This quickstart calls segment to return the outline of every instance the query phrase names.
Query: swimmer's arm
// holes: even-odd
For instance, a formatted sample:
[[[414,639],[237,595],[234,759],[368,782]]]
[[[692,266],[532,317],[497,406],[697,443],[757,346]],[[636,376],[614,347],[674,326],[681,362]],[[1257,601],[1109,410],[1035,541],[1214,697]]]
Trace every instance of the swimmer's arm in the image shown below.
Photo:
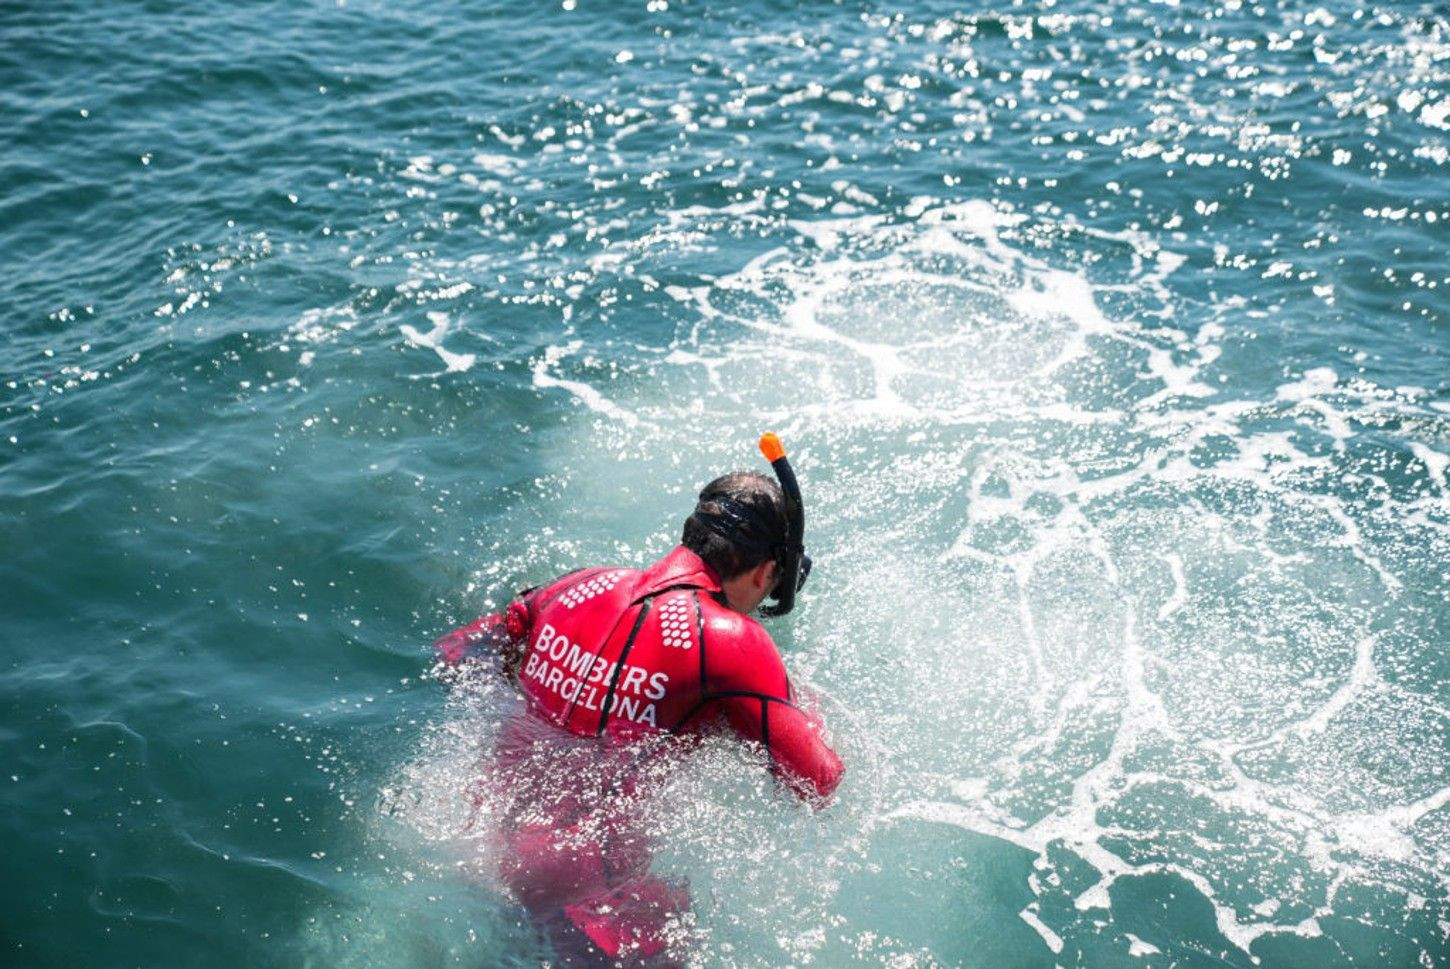
[[[527,594],[524,598],[513,601],[505,609],[482,617],[467,625],[455,629],[434,642],[433,647],[438,660],[448,666],[457,666],[466,662],[487,659],[496,654],[502,659],[505,673],[513,677],[522,658],[524,645],[531,621]]]
[[[798,796],[816,806],[821,806],[831,798],[846,771],[843,763],[822,737],[822,721],[786,700],[764,695],[740,695],[721,699],[727,720],[741,737],[759,742],[767,749],[774,774]]]

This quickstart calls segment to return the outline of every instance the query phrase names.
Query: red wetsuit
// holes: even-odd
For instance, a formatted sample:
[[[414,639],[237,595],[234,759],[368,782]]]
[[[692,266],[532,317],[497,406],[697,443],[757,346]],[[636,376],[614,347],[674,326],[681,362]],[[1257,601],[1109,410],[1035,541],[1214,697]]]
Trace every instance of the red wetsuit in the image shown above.
[[[503,610],[450,633],[434,644],[444,662],[455,664],[489,648],[499,649],[537,718],[577,736],[603,738],[602,759],[615,758],[631,741],[662,733],[695,733],[723,719],[742,737],[762,744],[778,777],[800,795],[817,802],[831,796],[845,771],[840,759],[822,739],[819,720],[797,706],[781,658],[767,633],[754,619],[726,608],[719,578],[694,552],[679,546],[649,569],[601,568],[575,572],[526,593]],[[681,893],[647,879],[648,854],[635,836],[621,835],[622,851],[606,845],[560,848],[560,834],[578,821],[567,808],[551,811],[553,825],[531,824],[506,836],[512,856],[504,860],[505,878],[530,908],[562,907],[572,922],[610,956],[617,955],[627,936],[645,956],[659,949],[656,914],[682,904]],[[656,913],[627,912],[614,874],[625,868],[634,874],[630,899]],[[513,729],[500,742],[501,755],[526,743],[515,738],[534,731]],[[613,834],[627,828],[629,819],[613,817],[605,825]]]
[[[569,574],[516,600],[504,612],[487,616],[440,639],[436,645],[445,662],[457,663],[483,644],[501,645],[534,714],[574,734],[623,740],[658,731],[680,732],[701,729],[721,714],[742,737],[763,743],[779,776],[804,797],[826,798],[836,789],[845,768],[820,735],[820,723],[796,706],[784,665],[770,637],[756,621],[722,605],[720,579],[693,551],[680,546],[645,571],[617,568],[591,569]]]

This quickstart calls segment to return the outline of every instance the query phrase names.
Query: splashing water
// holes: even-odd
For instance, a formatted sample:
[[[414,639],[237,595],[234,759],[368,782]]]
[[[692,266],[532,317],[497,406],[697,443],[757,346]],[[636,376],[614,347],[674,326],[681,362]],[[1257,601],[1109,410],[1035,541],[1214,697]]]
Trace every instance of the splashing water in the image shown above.
[[[935,4],[812,11],[656,2],[608,11],[570,2],[548,11],[307,10],[288,33],[237,10],[6,17],[17,46],[3,247],[13,322],[0,420],[9,497],[7,737],[14,749],[5,843],[14,844],[5,945],[23,961],[172,961],[203,950],[306,964],[535,964],[549,952],[495,878],[495,835],[516,807],[479,794],[495,741],[520,704],[501,680],[420,678],[430,638],[530,585],[584,564],[642,565],[669,548],[700,484],[753,462],[756,434],[780,431],[804,485],[815,574],[795,614],[769,625],[796,679],[817,692],[849,772],[832,808],[815,815],[773,785],[756,752],[720,738],[666,758],[641,804],[658,876],[691,885],[682,956],[695,965],[1444,965],[1450,948],[1450,388],[1446,333],[1447,20],[1435,6],[1061,3],[967,14]],[[563,744],[532,770],[546,784],[590,751]]]

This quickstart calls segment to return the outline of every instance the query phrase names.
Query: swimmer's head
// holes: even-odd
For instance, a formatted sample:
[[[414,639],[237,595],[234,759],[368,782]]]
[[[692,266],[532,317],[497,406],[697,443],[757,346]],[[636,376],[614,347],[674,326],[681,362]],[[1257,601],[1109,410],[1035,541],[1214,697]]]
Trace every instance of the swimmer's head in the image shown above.
[[[787,523],[783,492],[778,482],[761,473],[738,470],[720,477],[708,483],[700,493],[694,513],[685,521],[681,543],[701,557],[722,580],[730,580],[777,556],[775,551],[786,541]]]

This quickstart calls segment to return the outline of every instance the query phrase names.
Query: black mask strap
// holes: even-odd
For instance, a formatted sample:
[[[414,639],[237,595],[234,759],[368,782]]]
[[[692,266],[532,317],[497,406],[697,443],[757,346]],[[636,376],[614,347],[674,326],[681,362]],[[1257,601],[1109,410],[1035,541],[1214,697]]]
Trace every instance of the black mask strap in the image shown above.
[[[761,536],[769,535],[773,530],[760,513],[750,506],[724,495],[718,495],[705,499],[719,510],[714,512],[697,510],[690,517],[711,531],[753,554],[776,558],[777,544]]]

